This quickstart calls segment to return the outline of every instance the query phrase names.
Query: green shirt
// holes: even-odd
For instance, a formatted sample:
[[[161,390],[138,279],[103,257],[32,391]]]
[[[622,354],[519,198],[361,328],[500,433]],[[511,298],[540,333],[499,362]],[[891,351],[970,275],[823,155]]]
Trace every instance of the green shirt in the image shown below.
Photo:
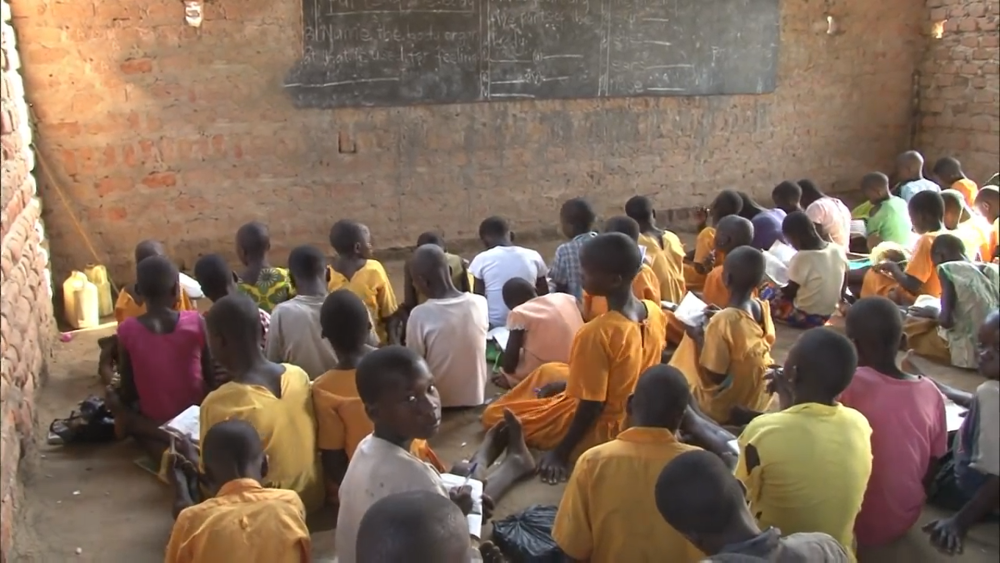
[[[906,201],[899,197],[892,196],[881,203],[877,211],[870,216],[866,224],[866,230],[868,235],[876,234],[883,241],[889,241],[906,246],[910,240],[912,228]]]

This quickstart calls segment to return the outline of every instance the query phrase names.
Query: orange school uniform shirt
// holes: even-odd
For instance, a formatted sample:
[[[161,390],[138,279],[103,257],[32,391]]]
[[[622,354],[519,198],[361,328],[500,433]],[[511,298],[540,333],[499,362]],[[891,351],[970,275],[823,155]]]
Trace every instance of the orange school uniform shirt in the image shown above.
[[[651,267],[659,283],[661,299],[678,304],[686,292],[686,287],[684,273],[684,248],[676,234],[665,230],[659,240],[650,235],[641,234],[638,243],[646,249],[646,255],[652,258]]]
[[[521,420],[528,446],[544,450],[554,449],[564,437],[575,415],[578,402],[582,400],[604,403],[604,408],[595,423],[584,436],[571,455],[571,461],[591,447],[613,440],[626,427],[625,405],[641,372],[659,363],[665,342],[666,320],[659,303],[643,300],[648,316],[643,322],[634,322],[616,311],[610,311],[585,324],[576,334],[568,364],[544,364],[509,392],[487,406],[482,415],[483,426],[490,428],[502,420],[504,408],[509,409]],[[549,398],[536,398],[533,390],[551,381],[552,374],[566,374],[566,391]]]
[[[166,550],[165,563],[187,563],[215,561],[266,561],[270,563],[306,563],[311,561],[311,539],[305,520],[305,507],[294,491],[265,488],[253,479],[235,479],[223,485],[216,496],[182,511],[177,517]]]
[[[328,290],[332,292],[342,289],[348,289],[357,295],[367,307],[375,324],[375,331],[382,345],[388,344],[385,319],[395,313],[398,308],[398,304],[391,284],[382,264],[376,260],[368,259],[364,265],[354,273],[353,277],[349,279],[339,272],[328,266],[329,277]]]
[[[715,236],[716,230],[712,227],[707,227],[698,234],[696,239],[695,248],[693,259],[694,263],[703,263],[710,253],[714,251],[715,247]],[[705,279],[705,275],[698,273],[693,264],[684,263],[684,277],[687,290],[692,291],[699,291],[703,286]],[[717,257],[716,262],[721,264],[722,260]]]
[[[979,189],[977,184],[973,181],[967,178],[963,178],[958,180],[951,185],[951,188],[961,193],[965,201],[970,207],[974,207],[976,197],[978,194]]]
[[[750,314],[741,309],[727,307],[715,314],[706,326],[703,346],[699,354],[695,341],[686,334],[669,363],[682,372],[691,386],[692,394],[703,412],[718,423],[724,424],[729,421],[733,406],[741,406],[758,411],[764,410],[770,401],[764,377],[773,361],[770,352],[776,336],[768,302],[757,300],[762,310],[762,322],[758,323]],[[727,376],[721,384],[708,378],[706,371]]]
[[[926,233],[920,236],[914,248],[911,258],[906,267],[905,273],[921,281],[923,285],[917,295],[927,294],[936,297],[941,297],[941,285],[931,255],[931,246],[938,235],[945,231],[938,232]],[[861,297],[882,296],[887,296],[892,289],[900,287],[898,283],[890,276],[876,272],[873,268],[864,275],[861,293]]]
[[[695,563],[705,556],[658,515],[653,491],[660,473],[665,465],[682,453],[699,449],[677,440],[673,432],[665,428],[633,427],[623,431],[612,441],[592,448],[583,453],[577,461],[560,503],[552,534],[559,547],[574,560],[601,563],[664,561],[679,563]]]
[[[129,318],[133,318],[143,315],[146,311],[146,307],[145,303],[139,304],[127,290],[123,289],[119,294],[115,304],[114,315],[117,322],[120,323]],[[176,311],[188,311],[196,309],[187,295],[182,289],[175,305]]]
[[[952,233],[964,242],[966,254],[971,260],[975,260],[978,254],[978,261],[985,262],[989,262],[992,256],[991,249],[992,227],[986,219],[977,215],[958,225]]]
[[[632,285],[633,294],[637,299],[652,301],[659,304],[661,300],[659,281],[651,267],[644,262],[639,272],[633,280]],[[606,298],[602,296],[592,296],[584,290],[583,295],[583,317],[587,322],[609,311]]]

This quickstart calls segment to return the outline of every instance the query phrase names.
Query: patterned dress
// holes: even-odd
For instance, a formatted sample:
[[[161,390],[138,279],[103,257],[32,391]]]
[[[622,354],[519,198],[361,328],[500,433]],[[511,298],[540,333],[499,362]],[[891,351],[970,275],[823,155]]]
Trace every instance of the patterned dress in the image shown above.
[[[238,278],[238,288],[253,299],[262,310],[269,313],[279,304],[288,300],[295,295],[290,276],[287,269],[275,267],[269,267],[261,270],[255,283],[249,283]]]

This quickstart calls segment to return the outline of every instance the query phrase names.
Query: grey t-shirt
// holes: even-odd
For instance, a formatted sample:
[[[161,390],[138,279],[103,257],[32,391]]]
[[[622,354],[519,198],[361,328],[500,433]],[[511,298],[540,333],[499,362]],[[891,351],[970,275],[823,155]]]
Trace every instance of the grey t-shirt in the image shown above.
[[[756,560],[777,563],[849,563],[850,559],[844,547],[832,537],[823,533],[800,533],[781,538],[779,529],[769,528],[751,540],[738,544],[726,546],[720,553],[705,560],[715,562],[751,561]]]

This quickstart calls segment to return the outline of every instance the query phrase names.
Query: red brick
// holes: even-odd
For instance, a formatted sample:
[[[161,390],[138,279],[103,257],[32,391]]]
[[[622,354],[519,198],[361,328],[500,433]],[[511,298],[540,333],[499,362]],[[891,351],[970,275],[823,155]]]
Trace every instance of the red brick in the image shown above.
[[[156,172],[148,175],[141,181],[145,186],[153,188],[171,187],[176,185],[176,175],[172,172]]]
[[[152,60],[147,58],[142,58],[138,59],[128,59],[121,63],[120,67],[123,73],[127,75],[138,74],[143,74],[152,72],[153,67]]]
[[[134,183],[127,178],[116,176],[112,177],[106,177],[99,180],[96,185],[96,192],[99,197],[102,197],[116,193],[126,192],[134,187]]]

